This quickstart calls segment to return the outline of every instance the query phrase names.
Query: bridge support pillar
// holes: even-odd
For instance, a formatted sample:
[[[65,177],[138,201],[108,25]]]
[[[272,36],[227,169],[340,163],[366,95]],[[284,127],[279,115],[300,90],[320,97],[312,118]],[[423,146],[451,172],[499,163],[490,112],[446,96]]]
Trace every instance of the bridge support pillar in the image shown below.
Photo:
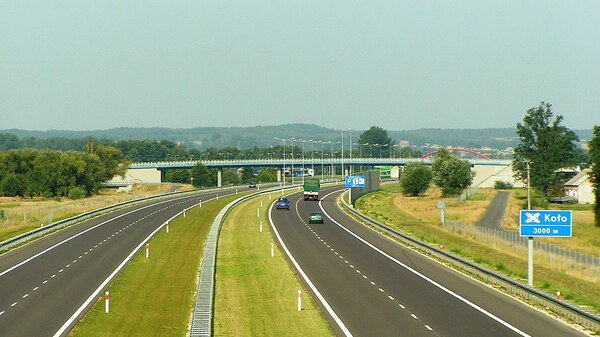
[[[278,169],[277,172],[277,182],[281,182],[282,180],[282,173],[281,169]]]
[[[217,172],[217,187],[221,188],[222,186],[222,168],[219,168]]]

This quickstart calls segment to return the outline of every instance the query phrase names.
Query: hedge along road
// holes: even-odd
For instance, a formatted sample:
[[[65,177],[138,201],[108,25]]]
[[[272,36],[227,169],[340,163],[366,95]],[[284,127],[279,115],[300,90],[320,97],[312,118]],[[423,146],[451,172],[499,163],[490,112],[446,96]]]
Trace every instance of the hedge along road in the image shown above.
[[[106,288],[118,271],[140,246],[169,219],[183,210],[198,204],[200,200],[205,200],[216,196],[216,194],[234,193],[234,190],[221,190],[137,206],[95,218],[35,241],[0,257],[0,336],[63,336]]]

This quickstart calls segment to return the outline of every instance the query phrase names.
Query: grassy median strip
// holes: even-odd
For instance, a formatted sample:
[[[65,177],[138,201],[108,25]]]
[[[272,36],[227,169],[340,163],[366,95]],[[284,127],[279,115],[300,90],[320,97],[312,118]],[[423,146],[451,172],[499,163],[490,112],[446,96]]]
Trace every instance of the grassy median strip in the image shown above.
[[[278,249],[273,235],[268,225],[266,214],[267,206],[271,201],[267,195],[253,199],[236,208],[228,215],[219,237],[217,264],[215,306],[213,336],[333,336],[328,324],[296,276],[282,251]],[[298,313],[297,308],[298,289],[302,289],[302,310]],[[275,243],[275,258],[270,255],[271,243]],[[263,233],[259,229],[261,220],[263,224]]]
[[[207,232],[217,213],[229,202],[241,195],[220,197],[216,201],[203,202],[201,207],[195,207],[186,212],[186,217],[180,216],[170,223],[170,233],[163,229],[150,240],[150,259],[145,259],[145,250],[141,249],[117,277],[110,287],[110,314],[104,313],[104,300],[99,300],[75,327],[69,336],[186,336],[190,315],[192,309],[199,265]]]

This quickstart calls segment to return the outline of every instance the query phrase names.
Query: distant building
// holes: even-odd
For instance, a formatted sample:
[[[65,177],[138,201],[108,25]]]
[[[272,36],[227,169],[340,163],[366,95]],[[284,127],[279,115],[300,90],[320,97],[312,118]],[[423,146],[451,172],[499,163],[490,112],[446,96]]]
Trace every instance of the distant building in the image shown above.
[[[398,145],[399,145],[400,148],[406,147],[410,147],[410,141],[406,140],[400,140]]]
[[[578,203],[583,204],[590,204],[595,203],[593,191],[592,184],[589,174],[592,171],[589,169],[584,169],[579,173],[569,180],[564,184],[565,195],[576,199]]]

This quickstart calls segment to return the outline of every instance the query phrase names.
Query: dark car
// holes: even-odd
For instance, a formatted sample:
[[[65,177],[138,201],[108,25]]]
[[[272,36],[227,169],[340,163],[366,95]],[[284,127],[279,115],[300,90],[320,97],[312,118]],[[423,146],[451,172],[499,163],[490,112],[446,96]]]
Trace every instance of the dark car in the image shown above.
[[[323,224],[323,217],[322,213],[318,212],[312,212],[309,217],[309,223],[312,224],[314,223]]]
[[[289,210],[289,202],[288,198],[284,197],[280,198],[276,201],[276,208],[277,210],[281,209],[285,209]]]
[[[248,186],[250,189],[256,188],[256,184],[254,182],[250,182]]]

